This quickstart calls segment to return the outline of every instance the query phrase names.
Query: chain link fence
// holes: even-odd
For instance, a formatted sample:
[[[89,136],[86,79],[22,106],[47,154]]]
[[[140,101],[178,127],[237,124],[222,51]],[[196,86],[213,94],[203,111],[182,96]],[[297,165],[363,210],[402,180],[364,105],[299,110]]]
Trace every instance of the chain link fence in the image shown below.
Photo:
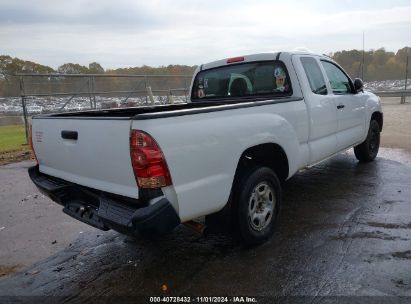
[[[6,80],[7,86],[5,94],[13,97],[0,97],[0,115],[15,116],[22,116],[26,127],[26,136],[27,138],[29,120],[32,115],[38,114],[95,109],[123,108],[130,107],[183,103],[187,102],[189,98],[189,91],[192,75],[131,75],[109,74],[19,74],[15,76],[8,76]]]

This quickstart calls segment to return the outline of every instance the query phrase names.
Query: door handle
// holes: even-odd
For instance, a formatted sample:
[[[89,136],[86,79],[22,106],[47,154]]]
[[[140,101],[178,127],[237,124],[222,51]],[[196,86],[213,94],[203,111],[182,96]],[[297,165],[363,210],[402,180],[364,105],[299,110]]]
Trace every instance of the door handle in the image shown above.
[[[65,130],[61,131],[61,136],[63,139],[67,139],[76,140],[78,139],[78,132],[76,131],[72,131]]]
[[[345,105],[341,104],[337,106],[337,109],[341,109],[345,107]]]

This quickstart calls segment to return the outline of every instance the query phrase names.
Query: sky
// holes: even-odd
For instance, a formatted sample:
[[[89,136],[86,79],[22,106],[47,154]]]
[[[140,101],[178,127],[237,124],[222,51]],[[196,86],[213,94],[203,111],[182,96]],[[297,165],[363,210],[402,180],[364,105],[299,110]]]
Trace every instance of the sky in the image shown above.
[[[292,50],[297,47],[304,47],[317,53],[326,54],[340,50],[362,49],[362,37],[365,32],[365,50],[383,48],[390,51],[396,51],[405,46],[411,46],[411,0],[327,0],[300,0],[269,1],[221,0],[75,0],[64,1],[48,0],[0,0],[0,54],[37,62],[56,68],[64,63],[71,62],[86,65],[97,60],[105,69],[146,65],[155,66],[174,64],[196,65],[223,58],[255,53]]]

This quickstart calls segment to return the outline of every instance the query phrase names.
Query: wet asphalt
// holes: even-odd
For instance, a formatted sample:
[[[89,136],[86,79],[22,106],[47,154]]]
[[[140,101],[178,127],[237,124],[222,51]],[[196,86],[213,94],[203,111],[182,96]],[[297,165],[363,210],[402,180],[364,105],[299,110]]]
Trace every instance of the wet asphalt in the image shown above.
[[[0,295],[30,295],[63,296],[66,301],[80,299],[85,302],[97,296],[140,296],[168,295],[235,296],[241,295],[258,296],[309,296],[313,299],[329,296],[411,296],[411,158],[400,150],[382,149],[376,161],[366,164],[359,164],[351,152],[341,154],[319,165],[298,174],[285,183],[280,220],[273,238],[265,244],[248,250],[228,237],[220,236],[203,236],[182,226],[162,238],[154,240],[134,239],[112,231],[104,232],[92,229],[84,232],[66,247],[55,254],[34,264],[11,276],[0,280]]]

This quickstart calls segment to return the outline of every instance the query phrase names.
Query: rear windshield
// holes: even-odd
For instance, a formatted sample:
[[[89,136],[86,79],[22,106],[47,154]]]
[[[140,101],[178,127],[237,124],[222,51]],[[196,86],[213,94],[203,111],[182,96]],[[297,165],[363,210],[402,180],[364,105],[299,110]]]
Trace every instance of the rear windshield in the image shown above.
[[[292,95],[292,90],[289,76],[285,66],[281,61],[266,61],[258,62],[246,63],[224,66],[199,72],[196,77],[194,83],[191,97],[193,101],[204,101],[209,99],[232,98],[244,98],[262,96],[288,96]]]

